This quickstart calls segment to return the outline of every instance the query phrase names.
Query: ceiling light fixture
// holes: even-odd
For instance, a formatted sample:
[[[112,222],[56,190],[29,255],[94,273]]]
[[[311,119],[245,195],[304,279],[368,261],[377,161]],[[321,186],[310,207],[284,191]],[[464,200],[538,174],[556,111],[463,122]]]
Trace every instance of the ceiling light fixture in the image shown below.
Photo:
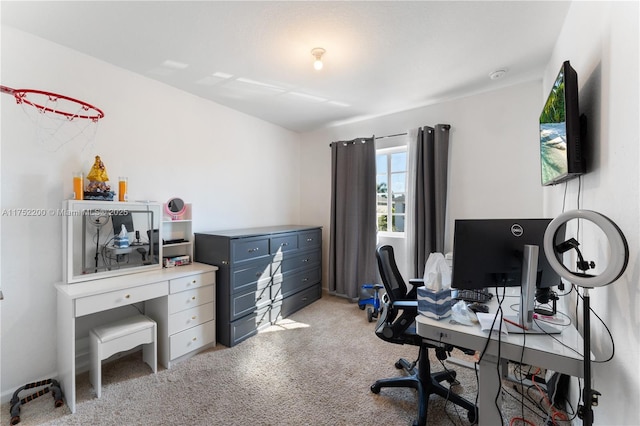
[[[504,77],[507,72],[507,70],[505,69],[499,69],[501,70],[497,70],[489,74],[490,79],[493,80],[502,79],[500,78]]]
[[[315,70],[321,70],[323,67],[322,57],[325,52],[326,52],[325,49],[321,48],[315,48],[311,50],[311,54],[315,57],[314,66]]]

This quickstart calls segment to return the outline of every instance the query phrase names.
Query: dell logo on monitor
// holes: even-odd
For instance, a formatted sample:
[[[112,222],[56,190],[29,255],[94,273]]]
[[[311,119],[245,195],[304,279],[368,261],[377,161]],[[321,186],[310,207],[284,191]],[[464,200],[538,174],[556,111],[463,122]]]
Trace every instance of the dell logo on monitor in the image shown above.
[[[511,226],[511,231],[513,235],[517,237],[521,237],[523,235],[524,231],[521,225],[520,225],[516,223]]]

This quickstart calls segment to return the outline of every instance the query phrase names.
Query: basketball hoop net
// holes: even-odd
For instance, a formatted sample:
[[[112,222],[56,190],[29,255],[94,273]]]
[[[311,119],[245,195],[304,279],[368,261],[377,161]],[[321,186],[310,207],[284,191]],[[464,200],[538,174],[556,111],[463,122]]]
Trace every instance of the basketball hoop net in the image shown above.
[[[104,113],[98,108],[83,101],[66,96],[44,91],[29,89],[14,89],[0,85],[0,92],[12,95],[35,125],[38,139],[46,149],[54,152],[67,143],[78,138],[85,139],[84,148],[94,141],[99,120],[104,117]]]

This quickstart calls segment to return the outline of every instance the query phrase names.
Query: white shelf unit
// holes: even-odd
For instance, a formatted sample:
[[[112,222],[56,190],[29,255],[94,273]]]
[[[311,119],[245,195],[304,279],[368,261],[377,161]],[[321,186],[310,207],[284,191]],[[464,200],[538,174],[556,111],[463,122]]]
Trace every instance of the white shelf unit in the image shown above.
[[[193,260],[193,244],[192,221],[192,205],[189,203],[185,203],[185,210],[183,214],[178,217],[173,217],[168,214],[165,203],[163,207],[162,234],[164,241],[162,245],[164,258],[169,257],[188,255],[191,263]],[[182,239],[185,242],[171,243],[165,243],[166,241]]]

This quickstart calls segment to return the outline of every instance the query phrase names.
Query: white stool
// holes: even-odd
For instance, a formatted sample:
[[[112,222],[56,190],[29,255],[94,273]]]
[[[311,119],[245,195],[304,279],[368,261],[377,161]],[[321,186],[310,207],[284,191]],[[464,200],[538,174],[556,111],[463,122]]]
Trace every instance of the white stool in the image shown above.
[[[144,315],[141,314],[96,327],[90,331],[90,381],[99,399],[101,395],[101,362],[114,354],[131,349],[139,345],[143,345],[143,359],[151,368],[153,372],[157,374],[157,323]]]

